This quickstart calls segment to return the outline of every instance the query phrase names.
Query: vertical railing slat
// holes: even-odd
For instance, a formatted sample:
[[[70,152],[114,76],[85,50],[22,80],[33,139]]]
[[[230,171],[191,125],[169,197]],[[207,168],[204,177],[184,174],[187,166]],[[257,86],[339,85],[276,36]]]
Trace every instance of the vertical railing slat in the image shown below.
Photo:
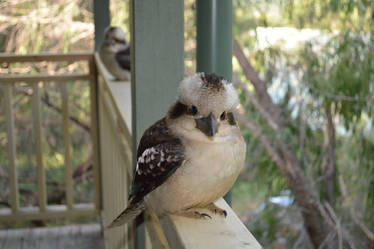
[[[89,62],[89,70],[91,78],[90,83],[89,81],[90,87],[90,101],[91,123],[91,134],[93,154],[93,175],[94,179],[95,199],[95,206],[97,210],[101,210],[101,192],[100,169],[99,165],[100,159],[99,144],[98,113],[98,98],[97,70],[96,65],[93,56]]]
[[[71,167],[70,148],[70,144],[69,121],[69,116],[68,99],[68,95],[67,88],[65,83],[62,83],[60,86],[62,102],[62,108],[63,130],[63,139],[64,147],[65,179],[66,201],[66,203],[68,210],[72,210],[73,206],[73,190],[72,171]]]
[[[39,84],[33,84],[33,91],[32,104],[33,112],[33,126],[35,139],[36,161],[37,165],[38,187],[38,198],[39,206],[41,211],[45,211],[47,203],[46,188],[45,170],[44,168],[42,156],[42,135],[41,124],[40,101],[40,93]]]
[[[14,121],[12,101],[12,85],[7,83],[4,87],[5,102],[6,122],[7,131],[8,149],[9,173],[10,182],[11,204],[12,211],[14,214],[18,212],[19,206],[19,195],[18,191],[17,172],[15,159],[16,159],[15,131],[14,126]]]

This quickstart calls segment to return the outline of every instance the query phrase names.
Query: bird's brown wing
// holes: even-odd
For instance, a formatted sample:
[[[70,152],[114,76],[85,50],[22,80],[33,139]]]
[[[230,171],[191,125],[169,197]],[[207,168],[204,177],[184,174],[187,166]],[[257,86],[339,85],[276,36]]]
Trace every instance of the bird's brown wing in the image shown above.
[[[126,70],[130,70],[130,64],[131,66],[130,58],[131,60],[130,53],[130,45],[129,47],[116,53],[115,58],[118,63],[122,69]]]
[[[130,190],[130,194],[129,199],[131,203],[136,203],[142,200],[145,195],[146,195],[166,181],[167,178],[171,176],[184,161],[184,148],[179,138],[175,137],[167,126],[165,119],[161,119],[145,131],[139,145],[137,155],[137,165],[134,180]]]

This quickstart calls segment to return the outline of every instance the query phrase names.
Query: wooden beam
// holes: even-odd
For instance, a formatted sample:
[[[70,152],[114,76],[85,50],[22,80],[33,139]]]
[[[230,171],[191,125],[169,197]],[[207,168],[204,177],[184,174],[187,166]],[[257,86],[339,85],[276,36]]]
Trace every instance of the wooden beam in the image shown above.
[[[222,76],[227,80],[231,80],[232,76],[232,30],[233,16],[232,1],[208,0],[196,0],[197,29],[196,48],[197,70],[199,72],[215,73]]]
[[[95,206],[98,211],[102,208],[101,198],[101,194],[102,190],[101,186],[100,171],[101,168],[99,164],[100,162],[99,137],[100,137],[99,132],[99,122],[98,95],[98,91],[97,70],[96,65],[94,60],[89,61],[89,70],[91,78],[90,79],[90,101],[91,123],[91,135],[93,155],[93,172],[95,195]]]
[[[42,220],[58,218],[66,218],[88,216],[95,216],[99,214],[95,209],[93,204],[75,204],[72,210],[68,210],[65,205],[51,205],[47,206],[44,212],[40,212],[39,208],[35,207],[24,207],[20,208],[18,214],[12,214],[10,210],[6,208],[0,209],[0,222],[11,221],[39,220]]]
[[[104,39],[104,29],[110,25],[110,0],[94,0],[94,15],[95,35],[95,51],[98,51],[100,45]]]
[[[33,126],[35,142],[36,161],[37,169],[38,194],[38,202],[40,209],[42,212],[46,210],[47,201],[46,186],[45,172],[42,155],[42,131],[40,107],[40,93],[39,84],[35,84],[33,87],[32,105],[33,121]]]
[[[62,115],[63,133],[64,153],[65,179],[66,201],[67,207],[70,211],[71,210],[73,206],[73,189],[72,172],[71,167],[70,148],[70,144],[69,121],[69,117],[68,94],[66,86],[66,84],[61,84],[60,87],[62,103]]]
[[[61,53],[48,53],[32,54],[28,54],[22,55],[18,54],[0,53],[0,63],[5,63],[26,62],[30,62],[51,61],[73,61],[92,60],[93,54],[92,52],[72,52],[67,54]]]
[[[133,157],[133,169],[136,163],[136,149],[138,144],[145,129],[165,115],[170,105],[176,100],[177,88],[184,75],[184,1],[148,0],[131,0],[131,34],[132,40],[131,44],[132,94],[132,126],[133,146],[134,150]],[[145,248],[145,235],[144,226],[138,226],[136,233],[136,249]]]
[[[51,81],[58,82],[74,81],[79,80],[88,80],[90,79],[90,75],[88,74],[72,73],[70,74],[52,75],[44,74],[24,75],[6,74],[8,75],[2,74],[1,73],[0,82],[1,83],[14,83],[19,82],[34,83]]]
[[[133,135],[134,141],[138,142],[146,128],[166,114],[170,105],[176,100],[177,88],[184,75],[184,5],[182,1],[145,0],[141,1],[132,0],[132,34],[134,42],[131,43],[132,47],[132,59],[133,66],[132,79]]]
[[[144,215],[145,215],[145,222],[150,239],[152,244],[152,248],[157,248],[170,249],[170,247],[162,228],[158,217],[155,212],[151,209],[147,209]]]
[[[12,210],[13,214],[16,214],[19,208],[19,204],[18,181],[17,177],[16,158],[16,153],[15,136],[14,121],[12,97],[13,93],[12,92],[12,84],[6,84],[3,88],[4,90],[6,119],[7,137],[8,152],[9,170],[10,185],[11,205]]]

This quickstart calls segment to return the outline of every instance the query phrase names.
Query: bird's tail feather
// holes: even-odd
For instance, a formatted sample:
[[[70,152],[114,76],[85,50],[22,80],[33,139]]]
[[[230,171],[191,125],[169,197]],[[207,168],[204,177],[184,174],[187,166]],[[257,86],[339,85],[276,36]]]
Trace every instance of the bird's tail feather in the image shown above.
[[[131,221],[139,215],[145,208],[144,201],[139,201],[139,202],[132,204],[129,205],[122,213],[118,215],[118,217],[114,219],[108,227],[109,228],[120,226]]]

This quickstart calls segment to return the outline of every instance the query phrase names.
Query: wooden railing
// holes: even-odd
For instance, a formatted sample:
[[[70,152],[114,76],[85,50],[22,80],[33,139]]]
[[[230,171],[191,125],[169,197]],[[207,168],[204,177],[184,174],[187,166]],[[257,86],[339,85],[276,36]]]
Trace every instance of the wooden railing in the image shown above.
[[[102,174],[103,202],[102,218],[105,227],[126,207],[127,203],[128,190],[131,182],[133,169],[132,164],[131,132],[131,91],[130,82],[114,82],[108,74],[97,55],[95,56],[99,77],[99,121]],[[255,249],[262,248],[256,240],[224,200],[220,199],[215,203],[229,212],[227,218],[215,217],[211,220],[195,220],[169,214],[160,220],[152,210],[146,210],[145,215],[146,239],[146,248],[199,249],[217,248],[222,249],[234,249],[241,248]],[[104,230],[108,249],[134,248],[134,230],[133,225]]]
[[[70,218],[76,216],[97,216],[101,207],[100,190],[100,183],[98,159],[97,102],[96,89],[97,85],[96,78],[96,67],[94,61],[93,53],[71,53],[69,54],[49,54],[27,55],[10,55],[4,54],[0,55],[0,64],[6,64],[10,69],[12,63],[45,62],[67,62],[83,61],[87,62],[88,73],[50,74],[15,74],[9,73],[0,75],[0,86],[4,92],[8,155],[9,165],[10,199],[10,209],[6,208],[0,209],[0,222],[4,221],[21,220],[35,220],[55,218]],[[71,162],[69,124],[69,109],[68,100],[69,94],[67,90],[66,83],[77,81],[89,81],[91,100],[90,108],[91,110],[91,134],[93,157],[93,173],[95,198],[94,203],[82,204],[75,204],[73,195],[72,167]],[[47,200],[47,196],[45,166],[43,160],[43,136],[41,110],[41,98],[40,93],[42,87],[50,82],[55,82],[59,84],[62,107],[61,108],[64,150],[65,192],[66,205],[48,205]],[[15,84],[21,82],[32,86],[32,118],[33,132],[35,143],[35,147],[37,175],[37,192],[38,206],[28,207],[20,207],[19,200],[19,192],[16,159],[15,129],[13,107],[13,91]]]

